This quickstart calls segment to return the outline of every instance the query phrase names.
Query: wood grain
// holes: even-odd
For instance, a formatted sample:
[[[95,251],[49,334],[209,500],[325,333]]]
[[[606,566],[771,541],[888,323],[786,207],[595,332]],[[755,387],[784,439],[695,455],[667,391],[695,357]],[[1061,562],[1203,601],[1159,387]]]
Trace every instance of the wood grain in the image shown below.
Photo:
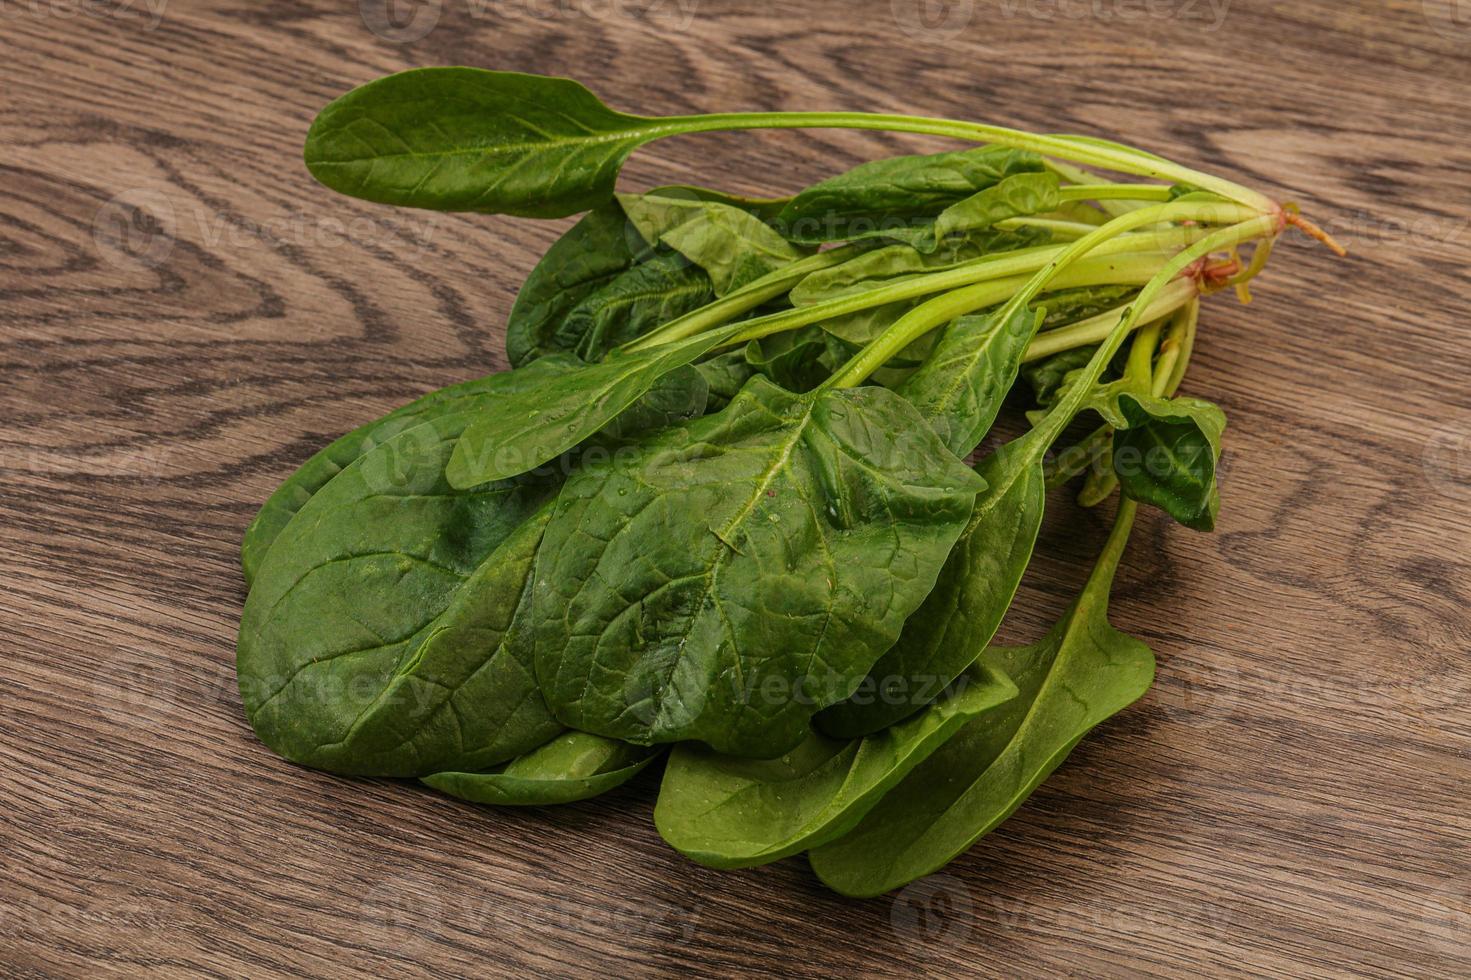
[[[17,976],[523,975],[1080,975],[1465,976],[1471,972],[1471,556],[1471,196],[1471,22],[1456,22],[1452,0],[1164,2],[810,2],[783,15],[762,3],[442,0],[435,28],[405,44],[366,29],[383,3],[0,1],[0,486],[0,973]],[[955,116],[1123,139],[1296,200],[1354,247],[1346,262],[1296,237],[1279,250],[1250,307],[1213,299],[1188,391],[1220,401],[1231,419],[1220,531],[1199,536],[1150,514],[1136,535],[1113,606],[1116,624],[1149,640],[1161,660],[1157,688],[1085,743],[1018,815],[943,874],[893,898],[851,903],[824,892],[800,860],[733,874],[700,870],[662,845],[650,823],[651,779],[589,804],[536,813],[476,808],[396,782],[341,779],[291,767],[256,743],[242,716],[232,672],[240,533],[273,486],[327,439],[426,390],[502,367],[501,326],[517,285],[563,224],[401,212],[347,200],[313,185],[298,158],[314,110],[352,85],[405,66],[458,63],[579,76],[629,112],[839,107]],[[882,151],[939,145],[894,137],[821,132],[676,140],[635,158],[628,185],[697,178],[734,191],[786,190]],[[1103,533],[1101,518],[1057,500],[1007,638],[1033,637],[1076,586]]]

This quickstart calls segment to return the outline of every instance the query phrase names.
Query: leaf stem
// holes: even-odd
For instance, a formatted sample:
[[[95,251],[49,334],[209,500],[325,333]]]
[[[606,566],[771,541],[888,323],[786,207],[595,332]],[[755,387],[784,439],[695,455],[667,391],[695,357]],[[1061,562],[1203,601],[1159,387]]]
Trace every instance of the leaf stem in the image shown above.
[[[785,128],[839,128],[911,132],[1007,146],[1124,173],[1188,184],[1211,191],[1263,213],[1280,213],[1277,204],[1261,194],[1227,180],[1176,164],[1156,155],[1100,139],[1069,135],[1040,135],[1004,127],[968,122],[894,114],[839,112],[787,112],[767,113],[743,112],[650,119],[653,139],[682,132],[699,132],[730,129]],[[669,132],[656,131],[667,127]]]
[[[1108,337],[1121,318],[1129,313],[1130,305],[1125,305],[1068,326],[1041,333],[1033,339],[1024,356],[1025,364],[1063,351],[1101,342]],[[1167,285],[1139,319],[1141,323],[1166,316],[1197,298],[1200,288],[1192,278],[1178,278]]]
[[[622,350],[630,352],[680,340],[721,325],[787,292],[811,273],[840,264],[853,254],[853,246],[842,246],[806,257],[759,278],[707,305],[668,322],[651,332],[623,346]]]
[[[1115,217],[1104,225],[1059,250],[1008,303],[997,315],[1004,321],[1021,306],[1029,303],[1058,272],[1072,262],[1130,230],[1169,221],[1217,222],[1223,219],[1239,221],[1270,220],[1275,228],[1276,218],[1271,215],[1259,215],[1248,208],[1228,203],[1206,202],[1176,202],[1149,206]],[[903,317],[848,362],[828,383],[835,387],[852,387],[862,383],[896,354],[937,324],[932,320],[941,308],[927,309],[922,306]]]
[[[1084,403],[1087,396],[1127,335],[1140,320],[1143,313],[1171,281],[1193,263],[1215,251],[1225,250],[1250,239],[1275,235],[1279,229],[1279,218],[1268,213],[1214,232],[1172,258],[1154,279],[1141,290],[1135,301],[1094,354],[1080,377],[1069,386],[1066,394],[1036,429],[1045,430],[1040,438],[1049,445],[1059,435]]]

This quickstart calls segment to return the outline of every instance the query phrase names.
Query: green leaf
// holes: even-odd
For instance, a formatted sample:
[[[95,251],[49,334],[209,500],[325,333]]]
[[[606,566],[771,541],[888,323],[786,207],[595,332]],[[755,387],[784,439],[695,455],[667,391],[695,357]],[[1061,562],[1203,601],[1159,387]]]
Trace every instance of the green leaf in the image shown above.
[[[669,321],[704,306],[716,298],[709,274],[677,253],[662,252],[628,268],[566,312],[552,332],[548,346],[555,350],[567,350],[590,362],[598,361],[619,346],[638,338]]]
[[[248,584],[254,581],[260,566],[280,533],[311,497],[351,463],[401,433],[434,416],[461,412],[488,396],[502,398],[517,390],[535,390],[550,374],[574,372],[584,366],[576,358],[561,356],[547,359],[535,372],[503,372],[433,391],[383,417],[349,432],[312,456],[278,487],[265,503],[245,533],[242,545],[242,567]]]
[[[970,150],[924,155],[902,156],[868,162],[804,190],[785,206],[776,222],[790,240],[809,244],[887,236],[925,225],[947,207],[1016,173],[1043,171],[1042,159],[1035,153],[999,147],[984,147]]]
[[[1067,376],[1086,367],[1097,349],[1097,345],[1089,345],[1063,351],[1022,366],[1020,374],[1032,388],[1036,404],[1045,408],[1054,405],[1061,396]],[[1034,422],[1046,413],[1030,416]]]
[[[645,241],[669,247],[708,273],[716,294],[721,296],[802,258],[807,253],[796,248],[756,216],[729,204],[666,192],[642,195],[620,194],[618,199],[628,217]]]
[[[467,428],[456,444],[446,472],[451,486],[461,490],[531,471],[579,444],[614,420],[653,387],[666,374],[695,361],[734,334],[729,330],[715,330],[680,341],[629,354],[616,354],[605,361],[562,376],[549,378],[534,390],[520,391],[498,403],[497,412],[484,414]]]
[[[1045,245],[1051,239],[1048,233],[1031,227],[1009,231],[987,229],[945,240],[932,252],[924,253],[909,244],[897,242],[865,250],[838,264],[809,274],[791,290],[791,301],[797,305],[808,305],[904,281],[915,276],[947,270],[989,255]]]
[[[574,473],[561,492],[536,569],[537,674],[549,704],[567,726],[645,745],[696,738],[730,754],[769,758],[801,742],[811,713],[850,694],[927,593],[970,513],[981,479],[947,452],[909,404],[885,389],[870,387],[793,395],[757,376],[723,412],[671,428],[617,457]]]
[[[305,160],[313,176],[328,187],[353,196],[382,203],[451,211],[472,211],[547,218],[571,215],[609,201],[622,163],[640,143],[667,133],[668,124],[612,111],[582,85],[570,79],[454,67],[409,70],[370,82],[333,101],[318,115],[307,137]]]
[[[1045,172],[1013,174],[993,185],[945,209],[936,219],[932,232],[934,240],[926,250],[931,250],[941,241],[957,233],[988,229],[999,222],[1012,218],[1033,215],[1055,210],[1059,203],[1059,184],[1057,175]]]
[[[458,399],[450,411],[424,412],[419,422],[365,451],[307,500],[265,553],[242,614],[236,667],[247,715],[262,740],[286,759],[351,775],[417,776],[452,767],[480,769],[515,756],[547,740],[562,727],[547,710],[535,683],[528,625],[530,571],[562,475],[556,470],[458,492],[448,484],[444,471],[457,438],[474,419],[498,412],[501,401],[563,370],[558,358],[546,358],[502,377],[474,398]],[[690,381],[675,371],[637,410],[650,424],[660,421],[648,406],[683,404],[681,393],[666,390]]]
[[[982,662],[1005,673],[1018,686],[1019,696],[968,724],[893,789],[847,836],[810,852],[811,867],[830,888],[849,896],[876,896],[938,870],[1007,818],[1060,763],[1089,730],[1142,696],[1152,682],[1155,660],[1145,644],[1114,629],[1107,621],[1108,592],[1132,522],[1134,505],[1125,503],[1104,552],[1080,596],[1043,640],[1024,648],[987,650]]]
[[[905,624],[898,641],[875,663],[868,678],[850,698],[818,714],[818,729],[834,737],[851,738],[871,734],[904,719],[928,703],[978,658],[1001,624],[1029,563],[1044,513],[1046,489],[1043,464],[1049,443],[1047,433],[1033,430],[983,459],[976,469],[988,486],[978,494],[968,524],[947,559],[930,594]]]
[[[547,353],[557,351],[576,352],[581,334],[561,331],[566,318],[589,298],[639,263],[651,257],[654,250],[628,234],[627,218],[617,203],[608,203],[588,212],[552,245],[524,282],[507,320],[506,349],[511,365],[517,367]]]
[[[774,335],[762,341],[754,340],[748,343],[744,351],[744,356],[753,369],[778,385],[790,391],[802,392],[809,391],[825,380],[827,373],[821,363],[822,355],[827,351],[827,346],[819,328],[807,329]]]
[[[953,454],[964,458],[978,446],[993,423],[1006,396],[1015,381],[1026,350],[1045,315],[1020,306],[1004,319],[1000,316],[1004,308],[988,315],[961,316],[946,327],[920,367],[895,389],[909,400],[938,434]]]
[[[582,732],[565,732],[547,743],[513,760],[498,771],[486,773],[449,771],[422,777],[421,782],[454,797],[481,804],[542,806],[564,804],[595,797],[622,785],[657,759],[658,751]]]
[[[1186,527],[1203,531],[1213,530],[1220,503],[1215,471],[1221,454],[1221,436],[1227,420],[1218,407],[1204,400],[1182,397],[1168,399],[1129,393],[1117,399],[1126,427],[1115,432],[1112,454],[1113,470],[1126,494],[1135,499],[1161,508]]]
[[[260,739],[286,759],[316,768],[359,775],[414,776],[453,766],[477,768],[515,756],[545,741],[561,728],[541,701],[531,670],[529,638],[520,609],[545,519],[531,520],[555,489],[544,481],[495,485],[470,495],[452,493],[442,480],[442,465],[460,416],[441,417],[409,430],[348,467],[305,506],[268,555],[244,606],[236,666],[246,712]],[[385,474],[392,467],[407,479],[392,485]]]
[[[864,739],[844,742],[812,734],[792,751],[773,760],[750,760],[721,755],[694,742],[675,747],[665,772],[654,814],[656,828],[671,846],[702,864],[718,868],[738,868],[767,863],[834,840],[850,830],[896,783],[952,736],[961,725],[1015,696],[1017,688],[1002,674],[990,668],[977,668],[934,706],[910,719]]]
[[[704,360],[693,366],[706,381],[708,391],[707,410],[712,412],[722,410],[756,372],[756,368],[749,362],[745,348],[722,352]]]

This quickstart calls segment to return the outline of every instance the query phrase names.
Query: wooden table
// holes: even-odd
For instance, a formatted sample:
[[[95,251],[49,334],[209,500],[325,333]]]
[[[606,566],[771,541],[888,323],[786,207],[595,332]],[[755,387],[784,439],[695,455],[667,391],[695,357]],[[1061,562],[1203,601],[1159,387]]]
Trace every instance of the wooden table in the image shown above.
[[[1450,976],[1471,974],[1471,663],[1471,225],[1471,26],[1445,2],[1086,0],[808,2],[779,17],[764,4],[685,0],[431,2],[384,20],[384,3],[12,0],[0,4],[0,627],[0,972],[8,975],[549,974],[1042,975],[1192,974]],[[403,67],[440,62],[578,76],[630,112],[842,107],[953,116],[1124,139],[1300,202],[1355,250],[1346,262],[1294,235],[1278,251],[1249,308],[1224,295],[1210,301],[1190,392],[1219,401],[1232,419],[1220,530],[1196,535],[1151,512],[1137,531],[1114,602],[1114,620],[1158,651],[1158,686],[1087,741],[1021,812],[942,875],[893,898],[854,903],[826,894],[800,860],[734,874],[701,870],[664,847],[651,825],[652,778],[588,804],[547,811],[477,809],[404,783],[340,779],[286,765],[256,742],[242,715],[231,666],[242,587],[236,546],[257,505],[294,466],[335,435],[426,390],[502,367],[501,324],[520,281],[563,224],[399,211],[337,197],[311,181],[299,157],[313,112],[350,86]],[[789,190],[873,155],[940,143],[822,132],[703,137],[662,144],[627,170],[629,186],[695,179],[737,191]],[[1103,522],[1059,497],[1006,637],[1033,637],[1079,583]]]

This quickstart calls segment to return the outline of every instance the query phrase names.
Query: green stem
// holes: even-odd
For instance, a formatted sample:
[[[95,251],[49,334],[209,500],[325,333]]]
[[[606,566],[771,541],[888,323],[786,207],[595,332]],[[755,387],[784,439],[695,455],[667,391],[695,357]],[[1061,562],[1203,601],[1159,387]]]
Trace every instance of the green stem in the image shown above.
[[[1194,348],[1194,332],[1200,317],[1200,302],[1198,298],[1178,309],[1169,321],[1169,333],[1165,335],[1165,342],[1159,349],[1159,361],[1155,366],[1155,382],[1149,393],[1156,397],[1174,397],[1186,375],[1186,370],[1190,365],[1190,354]]]
[[[1100,184],[1080,184],[1070,185],[1059,188],[1059,201],[1070,201],[1135,200],[1142,201],[1169,202],[1173,190],[1172,185],[1163,185],[1116,183],[1102,183]]]
[[[1153,205],[1116,217],[1094,231],[1059,250],[1008,303],[997,315],[1000,320],[1007,320],[1022,306],[1028,304],[1061,269],[1082,256],[1133,229],[1170,221],[1218,221],[1225,217],[1239,222],[1260,219],[1275,222],[1275,216],[1258,215],[1250,209],[1226,203],[1204,202],[1176,202]],[[923,306],[902,318],[856,355],[827,383],[839,388],[860,385],[875,371],[920,336],[936,325]]]
[[[623,350],[631,352],[683,339],[721,325],[787,292],[811,273],[840,264],[850,258],[855,250],[852,246],[842,246],[806,257],[759,278],[703,307],[668,322],[657,329],[624,346]]]
[[[884,337],[904,324],[904,333],[914,338],[961,315],[1004,303],[1032,280],[1025,276],[1014,276],[961,287],[933,298],[909,311],[886,330]],[[1169,258],[1164,252],[1110,257],[1091,256],[1078,262],[1056,277],[1053,283],[1055,290],[1104,285],[1133,284],[1141,285],[1149,281]],[[768,323],[752,320],[744,322],[746,327],[729,342],[744,342],[795,328],[792,322]],[[820,305],[798,308],[805,311],[817,311]],[[819,318],[810,318],[811,322],[830,319],[829,314]]]
[[[780,128],[843,128],[910,132],[1013,147],[1118,172],[1188,184],[1211,191],[1263,213],[1278,213],[1278,205],[1265,196],[1227,180],[1188,168],[1140,150],[1098,139],[1064,135],[1040,135],[1003,127],[967,122],[902,115],[841,112],[798,112],[766,113],[744,112],[651,119],[650,139],[679,133],[737,129]]]
[[[1024,355],[1024,364],[1064,351],[1101,342],[1109,336],[1121,318],[1129,313],[1130,305],[1125,305],[1068,326],[1044,332],[1035,337]],[[1193,279],[1180,278],[1172,282],[1159,294],[1140,318],[1141,323],[1164,317],[1199,297],[1199,288]]]
[[[1140,320],[1142,314],[1170,282],[1191,264],[1215,251],[1227,249],[1248,240],[1273,236],[1278,232],[1278,218],[1269,213],[1214,232],[1172,258],[1154,279],[1143,288],[1127,313],[1103,342],[1079,377],[1069,387],[1065,396],[1036,428],[1041,434],[1038,438],[1050,445],[1076,414],[1124,339]]]

